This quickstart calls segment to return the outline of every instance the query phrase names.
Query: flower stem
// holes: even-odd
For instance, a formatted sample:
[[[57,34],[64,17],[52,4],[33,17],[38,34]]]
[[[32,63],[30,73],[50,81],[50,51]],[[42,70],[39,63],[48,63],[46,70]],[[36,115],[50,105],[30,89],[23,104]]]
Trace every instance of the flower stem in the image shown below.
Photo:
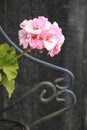
[[[16,59],[18,60],[19,59],[27,53],[29,52],[29,49],[24,50],[20,55],[18,55]]]

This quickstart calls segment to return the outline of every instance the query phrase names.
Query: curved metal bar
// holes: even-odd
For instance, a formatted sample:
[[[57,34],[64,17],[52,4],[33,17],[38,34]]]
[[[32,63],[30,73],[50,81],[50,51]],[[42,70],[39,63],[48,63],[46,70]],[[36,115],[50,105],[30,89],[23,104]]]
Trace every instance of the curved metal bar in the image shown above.
[[[47,81],[43,81],[43,82],[38,83],[36,86],[28,91],[21,97],[16,101],[10,105],[0,110],[0,113],[2,113],[6,111],[6,112],[11,109],[17,104],[23,100],[28,96],[33,93],[40,88],[44,86],[45,86],[51,89],[52,91],[52,95],[46,99],[44,99],[45,101],[46,102],[51,101],[53,99],[54,95],[56,92],[56,88],[55,87],[51,82]],[[43,89],[42,94],[44,91]],[[46,101],[46,100],[47,100],[48,101]]]
[[[16,124],[16,126],[24,128],[24,130],[30,130],[29,126],[24,123],[21,121],[8,119],[0,118],[0,121],[3,122],[11,123]]]
[[[61,93],[67,91],[67,89],[62,90],[60,89],[61,90],[57,92],[56,86],[52,83],[47,81],[42,81],[44,82],[41,82],[35,86],[35,87],[28,91],[20,98],[12,104],[6,107],[1,110],[0,109],[0,113],[2,113],[6,111],[6,112],[12,108],[17,104],[23,100],[28,96],[33,93],[40,88],[44,86],[45,87],[47,87],[52,90],[52,92],[51,96],[47,97],[48,98],[44,97],[47,92],[46,88],[45,90],[44,88],[40,94],[40,99],[42,103],[47,103],[54,99],[56,96],[58,102],[59,101],[65,101],[65,99],[57,97],[61,95]],[[76,102],[76,97],[74,94],[74,98],[73,103],[75,106]]]
[[[48,67],[56,70],[59,71],[66,73],[70,78],[70,81],[68,85],[66,85],[66,89],[67,87],[68,89],[73,85],[74,81],[74,76],[72,72],[66,69],[52,64],[41,60],[34,57],[26,53],[25,56],[29,58],[31,60],[40,64],[44,65]],[[15,47],[16,50],[21,53],[24,51],[18,47],[7,35],[4,31],[0,25],[0,32],[1,34],[8,43],[14,47]]]
[[[14,107],[14,106],[20,102],[32,93],[39,89],[40,88],[45,86],[46,87],[51,88],[52,92],[52,94],[48,97],[46,97],[47,90],[45,89],[44,88],[40,94],[40,99],[42,103],[47,103],[53,100],[54,99],[56,99],[57,103],[62,102],[66,102],[66,99],[65,98],[61,98],[59,97],[63,94],[66,94],[70,96],[71,100],[71,103],[69,104],[65,107],[57,111],[52,113],[37,120],[33,122],[30,126],[30,127],[34,127],[33,126],[38,124],[42,122],[50,119],[55,117],[64,112],[74,107],[76,103],[76,97],[74,93],[70,90],[69,90],[72,86],[74,82],[74,76],[72,72],[66,69],[52,64],[41,60],[34,57],[26,53],[25,56],[27,57],[31,60],[37,63],[44,65],[48,67],[64,73],[68,75],[70,79],[69,83],[66,85],[62,87],[63,86],[61,86],[57,84],[61,82],[65,79],[63,78],[59,78],[54,81],[54,83],[53,83],[46,81],[42,82],[38,84],[33,88],[27,92],[25,94],[12,104],[6,107],[1,110],[0,109],[0,113],[2,113],[9,110]],[[14,43],[7,35],[4,31],[0,25],[0,32],[1,34],[8,43],[14,47],[15,47],[15,49],[21,53],[23,53],[23,50],[21,49],[16,45]],[[29,127],[24,124],[21,122],[16,121],[12,120],[4,119],[0,119],[0,121],[5,121],[21,125],[22,127],[22,123],[23,125],[26,130],[30,130]],[[59,88],[59,92],[58,90]]]
[[[53,118],[66,111],[67,111],[75,106],[76,102],[76,97],[74,93],[70,90],[66,89],[62,90],[60,88],[60,91],[57,91],[56,86],[50,82],[46,81],[42,82],[37,85],[32,89],[27,92],[26,95],[25,95],[14,103],[7,107],[8,108],[2,109],[4,110],[0,112],[4,112],[8,110],[9,110],[22,100],[30,94],[35,92],[37,90],[42,87],[47,87],[51,89],[52,89],[52,95],[47,98],[45,97],[44,96],[47,91],[44,89],[42,91],[40,95],[40,98],[41,102],[46,103],[52,101],[54,98],[57,99],[57,103],[59,103],[59,101],[67,101],[65,100],[67,99],[62,98],[62,100],[61,100],[60,96],[63,94],[68,94],[69,95],[71,99],[71,103],[69,104],[65,107],[57,111],[52,113],[37,120],[31,124],[30,123],[30,127],[34,127],[33,126],[45,121]]]
[[[47,92],[47,90],[45,88],[40,94],[40,98],[43,103],[47,103],[51,101],[56,95],[57,93],[57,89],[58,87],[56,87],[60,85],[57,84],[56,86],[55,82],[53,83],[49,82],[49,84],[46,84],[48,83],[44,81],[42,84],[39,84],[43,86],[44,85],[48,86],[47,85],[49,86],[47,87],[52,87],[54,89],[55,87],[55,89],[52,94],[52,95],[46,98],[45,96]],[[61,98],[58,97],[57,101],[60,102],[58,101],[63,101],[64,103],[65,99]],[[58,83],[59,83],[64,79],[62,78],[58,78],[57,81],[58,79]],[[60,87],[59,86],[59,91],[67,88],[65,87]],[[59,93],[59,92],[58,91],[58,93]]]
[[[54,83],[56,87],[57,88],[62,90],[65,89],[70,89],[65,86],[61,86],[57,83],[62,83],[60,82],[64,81],[64,78],[58,78],[56,79],[55,79]]]
[[[59,93],[61,94],[65,93],[63,94],[68,94],[69,95],[71,99],[71,103],[65,107],[57,111],[52,113],[37,120],[30,125],[30,128],[45,121],[48,120],[52,119],[52,118],[56,117],[61,114],[65,112],[66,111],[67,111],[72,108],[73,108],[76,103],[76,97],[74,93],[70,90],[69,90],[65,89],[67,90],[63,90]],[[58,93],[54,96],[58,96],[60,94]]]

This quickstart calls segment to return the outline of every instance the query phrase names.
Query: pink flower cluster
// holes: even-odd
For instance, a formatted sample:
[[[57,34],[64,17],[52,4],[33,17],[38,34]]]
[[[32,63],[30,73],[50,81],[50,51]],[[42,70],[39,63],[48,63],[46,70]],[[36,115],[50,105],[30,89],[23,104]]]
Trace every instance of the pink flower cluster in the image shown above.
[[[55,21],[52,25],[48,20],[48,18],[46,18],[43,16],[39,16],[38,18],[34,18],[30,20],[25,20],[20,24],[21,30],[19,30],[19,41],[21,46],[22,44],[23,48],[27,48],[29,47],[31,49],[37,49],[41,50],[45,48],[46,49],[47,49],[49,55],[52,57],[60,52],[62,44],[63,44],[64,40],[65,39],[63,34],[62,33],[62,29],[60,28],[59,27],[57,23]]]

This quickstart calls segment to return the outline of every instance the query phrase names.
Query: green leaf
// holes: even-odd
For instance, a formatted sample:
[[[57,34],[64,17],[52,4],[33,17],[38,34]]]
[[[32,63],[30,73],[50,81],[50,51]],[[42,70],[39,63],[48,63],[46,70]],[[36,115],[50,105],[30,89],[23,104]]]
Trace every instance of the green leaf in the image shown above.
[[[0,83],[2,79],[2,75],[0,73]]]
[[[0,45],[0,55],[3,54],[8,53],[9,55],[9,53],[13,55],[16,53],[15,49],[14,48],[9,46],[7,43],[4,43]]]
[[[2,69],[5,74],[6,74],[9,81],[12,79],[15,79],[17,75],[17,71],[19,67],[18,65],[16,53],[15,49],[12,47],[11,47],[5,43],[3,44],[1,44],[0,47],[0,69]]]
[[[11,78],[10,82],[6,76],[3,76],[2,80],[2,84],[6,89],[8,93],[9,97],[10,98],[15,88],[15,81],[12,79]]]
[[[14,48],[9,46],[8,44],[4,43],[5,44],[1,44],[0,47],[0,73],[1,71],[0,76],[0,82],[6,89],[8,93],[8,94],[10,98],[14,90],[15,86],[15,80],[14,80],[17,76],[18,71],[17,73],[17,71],[19,67],[18,64],[17,58],[18,56],[17,57],[16,52]]]
[[[18,65],[17,60],[13,59],[6,59],[4,60],[7,61],[5,65],[4,64],[2,68],[4,72],[7,76],[9,80],[14,79],[16,78],[17,74]],[[6,58],[6,56],[4,57]]]

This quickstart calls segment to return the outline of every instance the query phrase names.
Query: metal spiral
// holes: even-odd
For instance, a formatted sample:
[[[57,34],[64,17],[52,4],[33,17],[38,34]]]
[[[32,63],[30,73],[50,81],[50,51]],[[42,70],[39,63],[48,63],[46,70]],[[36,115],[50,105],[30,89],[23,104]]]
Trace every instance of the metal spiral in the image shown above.
[[[18,127],[20,127],[21,129],[21,127],[25,129],[23,130],[30,130],[29,126],[24,123],[21,121],[9,119],[6,119],[0,118],[0,121],[6,123],[4,122],[14,124],[11,129],[10,127],[10,130],[13,128]]]
[[[49,63],[41,60],[30,55],[26,53],[25,56],[34,62],[37,63],[41,64],[55,70],[59,72],[59,71],[65,73],[63,74],[67,74],[70,79],[71,80],[67,83],[68,84],[64,86],[60,86],[59,83],[60,83],[65,80],[63,79],[65,78],[57,78],[53,83],[48,81],[44,81],[39,83],[34,87],[30,90],[25,93],[25,94],[12,104],[6,107],[1,110],[0,109],[0,113],[6,112],[16,105],[24,99],[29,95],[33,93],[37,90],[41,88],[43,88],[43,89],[40,94],[39,97],[41,102],[43,103],[47,103],[53,100],[54,99],[58,102],[56,103],[62,102],[66,102],[66,99],[64,98],[60,98],[60,96],[64,95],[62,94],[69,95],[70,99],[71,102],[66,106],[57,111],[43,117],[39,119],[38,119],[28,126],[22,122],[20,120],[20,122],[18,121],[6,119],[0,119],[0,121],[8,122],[9,123],[13,123],[15,124],[14,127],[18,127],[16,126],[22,127],[26,130],[30,130],[30,128],[42,122],[50,119],[55,117],[64,112],[74,107],[76,103],[76,97],[74,93],[70,90],[74,83],[74,76],[72,72],[66,69]],[[21,49],[15,44],[14,43],[7,35],[4,31],[0,25],[0,32],[2,36],[7,42],[9,44],[15,48],[18,52],[22,53],[24,51]],[[52,94],[48,97],[46,97],[46,92],[47,94],[50,88],[52,90]],[[46,91],[46,87],[48,88]],[[45,90],[44,88],[45,86]]]

